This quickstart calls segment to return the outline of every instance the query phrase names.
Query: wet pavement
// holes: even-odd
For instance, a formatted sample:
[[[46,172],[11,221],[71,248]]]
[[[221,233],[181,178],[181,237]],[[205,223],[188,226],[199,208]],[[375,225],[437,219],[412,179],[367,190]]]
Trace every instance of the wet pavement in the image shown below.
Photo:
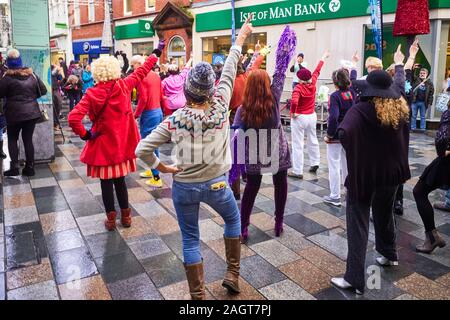
[[[86,168],[78,159],[84,143],[65,126],[66,143],[63,145],[61,134],[56,136],[56,159],[52,164],[37,165],[34,178],[9,178],[3,180],[3,196],[4,211],[0,212],[0,299],[188,299],[188,289],[182,262],[181,239],[171,198],[171,177],[163,174],[164,188],[156,190],[147,187],[137,173],[127,176],[127,182],[134,219],[132,228],[106,232],[103,225],[104,215],[99,180],[86,177]],[[274,238],[274,213],[273,190],[270,177],[264,177],[251,219],[249,242],[242,247],[241,278],[242,293],[236,297],[228,296],[220,284],[226,267],[224,258],[223,233],[223,220],[210,208],[205,205],[201,207],[200,222],[202,248],[205,264],[207,299],[450,299],[450,248],[437,250],[431,255],[417,254],[412,248],[424,238],[424,230],[414,202],[411,190],[425,167],[435,156],[433,139],[423,134],[413,134],[410,150],[410,161],[413,177],[405,186],[405,215],[397,218],[400,266],[387,268],[368,268],[381,276],[374,282],[376,287],[359,297],[352,293],[338,290],[330,285],[330,277],[343,275],[347,251],[345,215],[345,206],[338,208],[323,203],[321,197],[328,194],[328,175],[326,161],[325,144],[321,143],[321,166],[316,176],[306,173],[304,181],[289,179],[289,192],[286,210],[284,233],[280,238]],[[436,210],[436,224],[450,245],[450,214]],[[375,265],[373,225],[367,253],[367,267]],[[168,158],[172,146],[166,145],[161,150],[163,160]],[[444,191],[432,193],[432,201],[443,200]]]

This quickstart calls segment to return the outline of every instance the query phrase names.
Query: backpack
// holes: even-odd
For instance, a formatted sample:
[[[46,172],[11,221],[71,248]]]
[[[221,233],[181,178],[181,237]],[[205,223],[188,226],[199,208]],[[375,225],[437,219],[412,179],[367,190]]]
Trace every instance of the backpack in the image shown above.
[[[436,100],[436,102],[435,106],[436,110],[442,113],[446,111],[448,108],[448,107],[450,100],[450,93],[446,92],[439,94]]]

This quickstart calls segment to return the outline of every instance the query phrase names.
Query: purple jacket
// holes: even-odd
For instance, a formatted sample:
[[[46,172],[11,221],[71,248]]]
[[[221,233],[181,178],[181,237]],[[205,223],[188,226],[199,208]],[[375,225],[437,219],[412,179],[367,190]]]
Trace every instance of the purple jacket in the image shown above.
[[[164,95],[167,99],[168,104],[168,108],[174,111],[185,106],[186,104],[186,99],[184,93],[184,84],[188,74],[190,68],[184,68],[179,74],[175,75],[171,75],[163,80],[162,85]]]

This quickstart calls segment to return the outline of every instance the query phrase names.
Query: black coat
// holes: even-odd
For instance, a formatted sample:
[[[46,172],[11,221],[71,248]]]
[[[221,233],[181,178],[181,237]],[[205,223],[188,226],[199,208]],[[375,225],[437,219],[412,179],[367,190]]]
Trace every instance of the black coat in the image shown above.
[[[341,142],[346,153],[348,171],[348,175],[345,184],[348,190],[348,195],[354,202],[370,202],[371,197],[376,187],[391,186],[397,186],[406,182],[411,177],[410,172],[408,159],[409,137],[409,126],[407,122],[404,123],[396,130],[390,127],[383,127],[378,120],[374,104],[368,101],[361,101],[349,110],[340,125],[338,131]]]
[[[41,114],[37,100],[41,95],[45,95],[47,91],[45,84],[36,76],[33,76],[33,72],[31,68],[24,68],[20,69],[11,69],[6,71],[4,75],[0,80],[0,98],[5,98],[5,114],[7,125],[40,118]]]

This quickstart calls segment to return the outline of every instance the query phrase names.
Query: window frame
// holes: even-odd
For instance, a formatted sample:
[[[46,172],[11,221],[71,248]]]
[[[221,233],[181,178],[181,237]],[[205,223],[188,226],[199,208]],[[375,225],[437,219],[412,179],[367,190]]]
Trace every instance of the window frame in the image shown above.
[[[133,14],[131,6],[130,8],[126,8],[128,7],[127,2],[129,0],[123,0],[123,4],[124,16],[131,16]],[[130,2],[130,7],[131,5],[131,0]],[[128,12],[127,9],[130,9]]]
[[[156,2],[157,1],[153,0],[153,4],[154,5],[150,6],[150,1],[152,0],[145,0],[145,8],[146,12],[154,12],[155,10]]]
[[[96,17],[95,14],[95,0],[88,0],[88,20],[91,24],[91,22],[95,22]]]

